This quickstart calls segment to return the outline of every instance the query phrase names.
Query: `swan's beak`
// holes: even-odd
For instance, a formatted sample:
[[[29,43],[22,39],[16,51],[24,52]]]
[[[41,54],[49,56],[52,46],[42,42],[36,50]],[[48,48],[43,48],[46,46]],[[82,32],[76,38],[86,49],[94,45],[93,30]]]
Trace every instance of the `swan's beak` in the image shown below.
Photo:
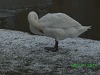
[[[42,32],[40,33],[44,34],[43,30],[39,30],[39,32]]]

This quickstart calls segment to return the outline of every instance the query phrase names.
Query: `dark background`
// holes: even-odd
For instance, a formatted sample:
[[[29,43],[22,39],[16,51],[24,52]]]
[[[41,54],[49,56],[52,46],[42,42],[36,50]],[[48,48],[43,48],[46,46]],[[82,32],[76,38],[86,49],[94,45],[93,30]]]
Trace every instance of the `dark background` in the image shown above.
[[[27,32],[31,33],[30,32],[27,19],[27,14],[31,11],[36,11],[38,13],[39,17],[41,17],[46,14],[48,13],[52,13],[59,12],[65,13],[73,18],[82,24],[82,25],[87,26],[92,26],[92,29],[82,34],[80,37],[88,38],[91,39],[100,40],[100,21],[99,23],[100,19],[100,0],[0,0],[0,22],[1,20],[0,28],[3,29],[7,29],[18,30]]]

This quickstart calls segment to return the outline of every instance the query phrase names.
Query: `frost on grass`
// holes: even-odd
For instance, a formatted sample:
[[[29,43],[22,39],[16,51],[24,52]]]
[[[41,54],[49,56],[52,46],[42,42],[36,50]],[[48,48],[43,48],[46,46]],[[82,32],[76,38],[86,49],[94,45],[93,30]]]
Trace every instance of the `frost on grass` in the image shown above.
[[[44,48],[45,47],[49,46],[50,47],[54,46],[54,39],[48,37],[35,35],[31,35],[27,33],[16,31],[7,30],[1,29],[0,32],[0,74],[9,75],[25,75],[23,74],[32,75],[73,75],[77,74],[82,75],[96,75],[100,74],[100,41],[96,41],[88,39],[76,38],[72,38],[74,39],[68,38],[64,40],[60,41],[59,42],[59,51],[57,52],[46,52]],[[93,63],[97,64],[99,66],[92,68],[84,67],[80,67],[74,68],[70,65],[75,63],[80,64],[80,63],[84,64],[88,63],[92,64]]]

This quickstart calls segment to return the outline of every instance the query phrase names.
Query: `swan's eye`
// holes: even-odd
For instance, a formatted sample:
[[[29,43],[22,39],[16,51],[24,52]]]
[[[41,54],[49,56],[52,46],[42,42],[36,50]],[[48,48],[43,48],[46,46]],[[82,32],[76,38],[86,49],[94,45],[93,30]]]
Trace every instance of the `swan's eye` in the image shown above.
[[[39,30],[39,33],[40,31],[43,35],[44,34],[43,31],[44,30]]]

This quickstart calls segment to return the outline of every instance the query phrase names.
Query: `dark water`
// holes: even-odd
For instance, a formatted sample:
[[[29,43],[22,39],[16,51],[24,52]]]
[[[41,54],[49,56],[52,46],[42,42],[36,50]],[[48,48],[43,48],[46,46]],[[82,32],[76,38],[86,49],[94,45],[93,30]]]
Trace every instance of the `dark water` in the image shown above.
[[[100,3],[99,5],[100,1],[98,0],[8,0],[10,1],[6,0],[0,0],[0,20],[2,21],[2,25],[1,23],[0,28],[12,29],[17,30],[23,31],[30,32],[27,19],[27,14],[31,11],[33,10],[37,12],[39,16],[40,17],[41,17],[49,12],[62,12],[67,14],[79,22],[83,25],[90,26],[92,26],[92,29],[88,31],[81,35],[81,37],[83,37],[93,39],[100,40],[100,21],[99,23],[100,19]],[[6,8],[6,12],[5,10]]]
[[[99,30],[100,26],[100,21],[99,23],[100,19],[100,1],[98,0],[58,0],[60,1],[54,0],[52,8],[51,7],[52,12],[60,12],[58,11],[63,12],[69,15],[73,18],[79,22],[83,25],[89,26],[88,25],[92,26],[92,29],[82,35],[81,37],[91,38],[92,39],[96,39],[100,40],[100,28]]]

